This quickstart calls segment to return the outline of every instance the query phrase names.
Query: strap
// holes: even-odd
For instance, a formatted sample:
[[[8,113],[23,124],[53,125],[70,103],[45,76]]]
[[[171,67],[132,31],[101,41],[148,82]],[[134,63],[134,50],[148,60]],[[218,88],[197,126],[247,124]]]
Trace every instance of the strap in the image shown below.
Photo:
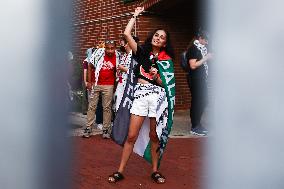
[[[123,177],[122,173],[118,172],[116,172],[114,173],[108,177],[113,178],[114,178],[115,182],[119,181],[120,180],[124,179],[124,175]]]

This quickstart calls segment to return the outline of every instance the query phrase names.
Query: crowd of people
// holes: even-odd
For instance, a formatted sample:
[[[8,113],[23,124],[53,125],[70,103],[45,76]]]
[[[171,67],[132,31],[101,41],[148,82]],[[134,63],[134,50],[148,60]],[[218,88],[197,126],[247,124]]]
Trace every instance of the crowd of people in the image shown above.
[[[152,172],[151,177],[157,184],[165,183],[165,178],[158,170],[159,164],[166,146],[168,137],[172,127],[175,101],[175,81],[173,65],[174,52],[171,43],[169,32],[162,28],[158,28],[151,33],[143,44],[139,44],[138,37],[131,35],[136,19],[144,10],[144,7],[137,7],[124,32],[124,36],[119,40],[120,50],[116,49],[116,41],[108,39],[95,48],[87,49],[86,58],[83,62],[83,88],[84,94],[82,112],[87,115],[87,120],[86,124],[83,128],[83,138],[89,138],[92,133],[92,127],[95,121],[99,124],[102,123],[102,138],[107,139],[112,138],[123,146],[120,164],[115,172],[109,176],[108,181],[111,183],[117,182],[124,179],[123,172],[130,156],[133,151],[144,157],[148,161],[152,164]],[[191,133],[202,136],[207,134],[207,130],[202,127],[200,123],[201,117],[207,102],[207,86],[208,66],[207,61],[213,56],[207,50],[208,36],[204,33],[200,32],[189,46],[187,54],[188,63],[190,68],[188,79],[192,100],[192,104],[190,116],[192,123]]]

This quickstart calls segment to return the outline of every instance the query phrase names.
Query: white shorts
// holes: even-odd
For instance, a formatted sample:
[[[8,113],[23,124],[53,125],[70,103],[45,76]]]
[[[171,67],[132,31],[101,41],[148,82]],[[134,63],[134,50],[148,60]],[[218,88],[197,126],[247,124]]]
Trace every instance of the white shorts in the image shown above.
[[[135,115],[149,117],[156,117],[157,113],[157,109],[159,96],[159,92],[161,89],[161,87],[151,84],[145,84],[137,83],[134,90],[134,98],[131,110],[130,109],[130,113]]]

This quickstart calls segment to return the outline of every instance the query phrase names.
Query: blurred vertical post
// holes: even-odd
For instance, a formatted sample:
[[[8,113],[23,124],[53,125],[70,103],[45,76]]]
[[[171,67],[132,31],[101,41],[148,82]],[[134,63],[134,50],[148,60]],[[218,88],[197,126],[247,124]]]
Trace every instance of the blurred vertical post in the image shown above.
[[[209,180],[207,188],[217,189],[279,189],[284,188],[283,176],[284,172],[284,152],[283,148],[284,140],[284,71],[283,59],[284,39],[284,17],[283,10],[284,2],[280,0],[265,1],[261,0],[237,0],[233,1],[221,0],[208,1],[208,5],[211,11],[208,17],[211,30],[213,43],[215,47],[214,62],[212,62],[214,75],[213,82],[213,95],[211,99],[212,110],[211,115],[212,129],[208,144],[208,165],[205,170],[209,171]]]
[[[71,15],[70,10],[71,1],[63,0],[30,0],[22,1],[11,0],[0,2],[1,9],[0,14],[1,31],[0,40],[1,67],[0,72],[0,85],[1,91],[0,102],[1,106],[0,115],[0,123],[1,127],[0,138],[0,189],[40,189],[70,188],[69,182],[71,180],[69,175],[70,159],[70,151],[69,140],[67,136],[67,114],[68,110],[67,93],[67,86],[66,82],[68,77],[66,64],[69,47],[69,27]]]

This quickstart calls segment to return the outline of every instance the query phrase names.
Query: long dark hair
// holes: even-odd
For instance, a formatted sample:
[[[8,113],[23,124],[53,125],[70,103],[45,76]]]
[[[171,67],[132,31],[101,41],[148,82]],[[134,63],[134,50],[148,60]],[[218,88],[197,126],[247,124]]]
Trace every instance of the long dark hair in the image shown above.
[[[144,43],[143,46],[145,50],[149,55],[152,50],[152,39],[156,32],[159,30],[165,31],[166,35],[166,46],[161,48],[161,51],[165,50],[164,51],[172,58],[174,58],[175,57],[173,47],[172,47],[170,35],[168,31],[164,29],[160,28],[155,29],[153,32],[152,32],[149,34]]]
[[[201,38],[206,39],[208,40],[209,36],[209,33],[208,35],[207,31],[199,29],[198,31],[192,39],[187,47],[187,52],[191,47],[195,44],[193,44],[195,40],[198,40],[201,36]]]

